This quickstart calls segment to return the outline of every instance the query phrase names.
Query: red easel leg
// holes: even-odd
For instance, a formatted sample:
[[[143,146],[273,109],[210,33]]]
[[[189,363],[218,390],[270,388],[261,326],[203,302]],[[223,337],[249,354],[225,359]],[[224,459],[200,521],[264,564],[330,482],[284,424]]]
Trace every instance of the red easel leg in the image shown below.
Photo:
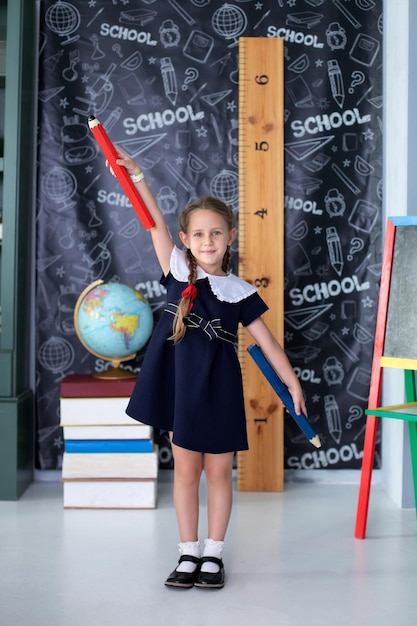
[[[365,539],[370,491],[375,450],[377,430],[378,426],[378,417],[369,415],[367,418],[366,425],[362,466],[358,503],[355,533],[355,537],[359,539]]]

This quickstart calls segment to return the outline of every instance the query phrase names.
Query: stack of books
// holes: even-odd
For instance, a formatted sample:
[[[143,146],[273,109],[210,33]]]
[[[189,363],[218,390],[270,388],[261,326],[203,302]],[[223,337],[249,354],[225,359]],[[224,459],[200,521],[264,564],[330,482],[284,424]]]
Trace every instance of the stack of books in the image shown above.
[[[64,449],[62,469],[64,508],[115,508],[120,509],[155,508],[157,497],[158,452],[153,442],[153,432],[151,427],[136,421],[126,415],[125,411],[136,379],[123,379],[113,380],[96,378],[92,375],[82,374],[71,374],[62,379],[60,391],[60,424],[63,429]]]

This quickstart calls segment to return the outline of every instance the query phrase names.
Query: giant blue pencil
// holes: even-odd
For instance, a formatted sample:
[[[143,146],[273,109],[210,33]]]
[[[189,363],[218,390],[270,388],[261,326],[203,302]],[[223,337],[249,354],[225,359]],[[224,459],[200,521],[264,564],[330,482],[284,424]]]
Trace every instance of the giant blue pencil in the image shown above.
[[[281,380],[263,353],[260,347],[256,344],[253,344],[247,348],[249,353],[274,390],[280,398],[285,407],[303,432],[312,444],[317,448],[321,448],[321,442],[319,437],[304,414],[297,414],[295,410],[293,401],[286,385]]]

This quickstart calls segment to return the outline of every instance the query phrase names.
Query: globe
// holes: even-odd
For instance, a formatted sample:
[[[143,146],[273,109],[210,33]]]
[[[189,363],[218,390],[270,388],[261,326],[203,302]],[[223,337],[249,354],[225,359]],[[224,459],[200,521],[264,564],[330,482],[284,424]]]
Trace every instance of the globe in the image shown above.
[[[68,35],[74,32],[80,25],[80,16],[78,10],[73,6],[63,0],[59,0],[47,10],[45,17],[45,21],[51,30],[60,36]]]
[[[55,166],[44,178],[42,182],[43,189],[46,195],[52,200],[59,202],[67,200],[73,196],[77,188],[77,182],[75,176],[69,171]]]
[[[153,327],[153,316],[151,308],[144,296],[137,290],[122,283],[112,282],[105,283],[99,280],[90,284],[79,296],[74,310],[74,324],[78,338],[87,350],[96,356],[105,360],[111,361],[113,367],[97,377],[116,378],[133,376],[119,367],[121,362],[133,359],[136,354],[147,342],[151,335]]]
[[[58,337],[52,336],[40,346],[38,353],[39,361],[43,367],[54,374],[61,373],[71,366],[74,360],[74,350],[71,344],[66,340]]]
[[[210,188],[212,195],[216,196],[229,205],[233,205],[237,202],[239,190],[238,177],[236,173],[228,170],[223,170],[215,176],[211,183]]]
[[[226,3],[215,11],[212,17],[212,24],[214,29],[219,35],[223,36],[227,39],[232,39],[238,37],[245,29],[247,25],[247,20],[246,15],[243,10],[238,7]]]

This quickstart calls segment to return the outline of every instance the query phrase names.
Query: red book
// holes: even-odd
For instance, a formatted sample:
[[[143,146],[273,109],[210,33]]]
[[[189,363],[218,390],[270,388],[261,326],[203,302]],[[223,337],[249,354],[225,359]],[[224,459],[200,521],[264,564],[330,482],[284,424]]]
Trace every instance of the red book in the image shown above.
[[[100,379],[91,374],[69,374],[61,381],[60,392],[61,398],[78,398],[111,397],[130,397],[132,392],[137,378],[111,379]]]

